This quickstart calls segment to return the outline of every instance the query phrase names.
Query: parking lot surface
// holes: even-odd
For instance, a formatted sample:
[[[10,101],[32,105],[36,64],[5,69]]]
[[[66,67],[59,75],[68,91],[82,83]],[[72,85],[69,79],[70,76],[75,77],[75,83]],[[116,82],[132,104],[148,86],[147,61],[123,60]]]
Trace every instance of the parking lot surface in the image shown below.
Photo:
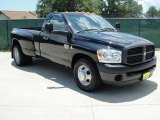
[[[10,52],[0,52],[0,120],[159,120],[160,118],[160,52],[155,52],[158,59],[157,69],[152,77],[138,84],[133,85],[124,87],[116,87],[106,86],[100,90],[92,93],[87,93],[80,90],[76,85],[73,78],[72,72],[69,68],[49,62],[44,60],[36,59],[31,66],[19,67],[16,66],[10,56]]]

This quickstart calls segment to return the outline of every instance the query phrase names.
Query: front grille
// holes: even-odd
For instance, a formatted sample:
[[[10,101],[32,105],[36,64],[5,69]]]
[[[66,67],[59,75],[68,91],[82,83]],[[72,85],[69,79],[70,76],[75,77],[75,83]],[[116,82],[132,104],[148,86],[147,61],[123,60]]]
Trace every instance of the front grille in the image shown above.
[[[152,45],[148,45],[150,46],[146,46],[146,52],[155,51],[155,47]]]
[[[146,56],[145,60],[148,60],[154,57],[154,52],[149,52],[151,53],[147,53]]]
[[[143,61],[143,55],[136,55],[136,58],[135,56],[131,56],[127,58],[127,63],[132,64],[138,63],[142,61]]]
[[[127,51],[127,64],[132,65],[143,63],[148,61],[154,58],[155,53],[155,49],[154,45],[150,45],[146,46],[143,46],[130,49]]]
[[[135,48],[129,49],[127,55],[133,55],[143,53],[143,47],[139,47]]]

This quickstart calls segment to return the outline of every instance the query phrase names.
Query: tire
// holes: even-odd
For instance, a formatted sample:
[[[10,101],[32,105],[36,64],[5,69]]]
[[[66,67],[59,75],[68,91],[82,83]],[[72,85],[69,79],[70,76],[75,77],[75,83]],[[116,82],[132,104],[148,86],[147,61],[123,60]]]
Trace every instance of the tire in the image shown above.
[[[100,88],[102,84],[102,82],[97,68],[95,64],[95,63],[88,59],[81,59],[77,61],[74,66],[73,71],[74,76],[75,80],[76,83],[78,87],[82,90],[87,92],[91,92],[96,90]]]
[[[32,57],[25,55],[23,53],[20,46],[19,45],[15,45],[12,50],[13,54],[13,57],[16,65],[19,66],[30,65],[32,62]]]

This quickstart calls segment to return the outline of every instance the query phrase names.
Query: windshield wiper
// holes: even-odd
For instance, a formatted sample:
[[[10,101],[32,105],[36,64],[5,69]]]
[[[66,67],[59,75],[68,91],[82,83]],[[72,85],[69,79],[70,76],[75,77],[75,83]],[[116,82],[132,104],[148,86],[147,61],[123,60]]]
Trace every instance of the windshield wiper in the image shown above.
[[[99,29],[85,29],[87,30],[83,30],[76,33],[79,33],[89,31],[99,31]]]
[[[77,32],[78,33],[89,31],[115,31],[115,29],[111,28],[104,28],[100,29],[88,29]]]
[[[111,28],[103,28],[98,30],[102,31],[115,31],[115,29]]]

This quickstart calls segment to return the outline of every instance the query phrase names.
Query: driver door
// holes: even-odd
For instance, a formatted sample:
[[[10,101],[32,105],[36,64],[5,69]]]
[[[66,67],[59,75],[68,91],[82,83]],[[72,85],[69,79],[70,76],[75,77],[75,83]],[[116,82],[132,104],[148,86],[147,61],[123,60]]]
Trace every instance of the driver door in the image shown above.
[[[41,52],[41,56],[46,58],[50,59],[50,60],[60,64],[67,65],[69,64],[69,59],[68,61],[66,57],[65,57],[68,51],[64,48],[65,44],[68,44],[68,42],[66,34],[64,34],[67,30],[66,25],[61,15],[59,14],[54,14],[49,22],[53,24],[53,32],[52,30],[49,34],[45,29],[44,32],[42,32],[41,36],[42,40],[40,44]]]

